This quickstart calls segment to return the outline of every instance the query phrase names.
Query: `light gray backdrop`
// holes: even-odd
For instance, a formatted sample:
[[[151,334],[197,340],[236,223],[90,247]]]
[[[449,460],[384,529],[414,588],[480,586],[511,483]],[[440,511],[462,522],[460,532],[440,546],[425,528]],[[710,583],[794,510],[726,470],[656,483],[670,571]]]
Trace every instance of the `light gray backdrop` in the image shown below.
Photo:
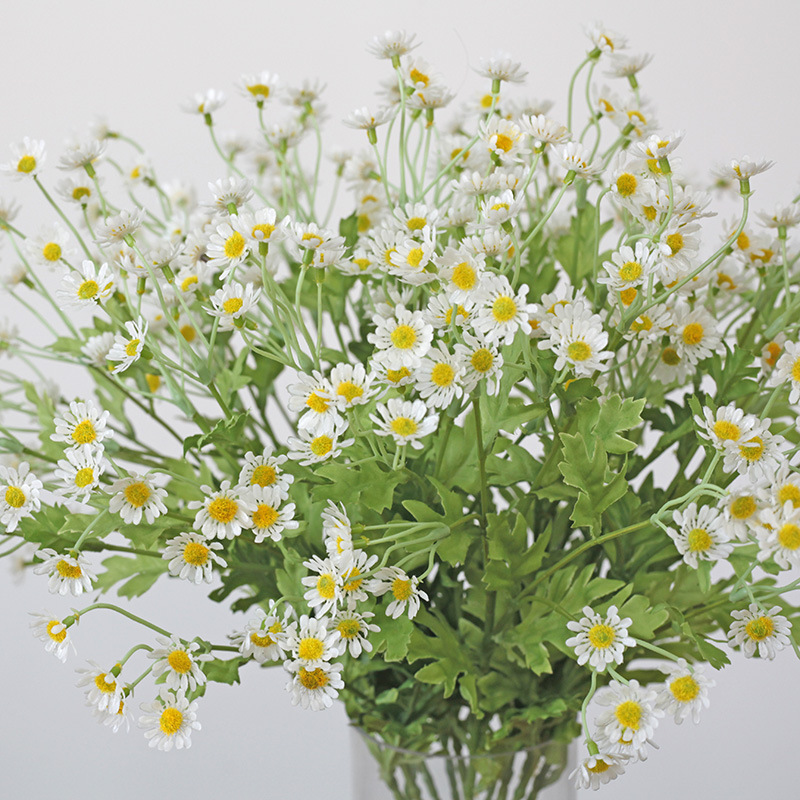
[[[643,93],[654,99],[664,128],[688,130],[681,152],[686,171],[701,176],[711,164],[745,154],[774,158],[777,168],[754,180],[756,208],[787,201],[798,192],[797,5],[775,0],[701,3],[684,0],[655,5],[638,2],[503,3],[461,2],[244,2],[73,2],[4,3],[1,42],[0,158],[5,158],[7,143],[26,135],[47,140],[50,154],[46,182],[60,177],[53,168],[64,139],[101,111],[115,125],[146,144],[162,178],[183,177],[200,187],[224,174],[199,118],[182,114],[177,104],[192,92],[211,87],[224,89],[232,99],[219,115],[220,127],[254,131],[252,108],[232,88],[241,73],[269,69],[291,82],[319,76],[328,83],[329,141],[360,148],[363,134],[342,128],[337,121],[354,107],[373,103],[374,87],[386,68],[364,52],[364,41],[386,28],[403,27],[417,31],[424,44],[418,52],[443,72],[455,90],[477,91],[479,84],[469,68],[497,47],[509,50],[531,70],[525,94],[558,100],[553,115],[564,118],[566,82],[587,47],[581,25],[598,17],[629,36],[632,50],[657,54],[641,79]],[[132,798],[156,796],[322,797],[345,800],[351,796],[349,737],[342,708],[316,714],[291,708],[281,672],[245,668],[241,687],[212,687],[200,708],[203,730],[194,734],[190,752],[150,752],[138,730],[116,736],[95,723],[84,704],[72,670],[88,657],[107,665],[142,637],[136,627],[104,611],[86,617],[74,634],[80,653],[63,667],[27,631],[27,611],[48,608],[63,614],[69,603],[48,595],[44,578],[30,575],[18,586],[0,562],[0,635],[2,643],[0,768],[4,797]],[[793,785],[800,696],[797,661],[786,651],[773,664],[734,659],[734,665],[720,674],[701,726],[662,724],[656,738],[662,749],[603,791],[608,798],[785,796]],[[179,582],[163,583],[133,609],[188,637],[199,634],[219,642],[240,619],[205,599],[203,590]],[[26,187],[2,183],[0,197],[17,196],[25,202],[24,223],[32,232],[51,215]],[[8,246],[0,248],[0,273],[12,267]],[[0,298],[0,318],[8,313],[6,297]]]

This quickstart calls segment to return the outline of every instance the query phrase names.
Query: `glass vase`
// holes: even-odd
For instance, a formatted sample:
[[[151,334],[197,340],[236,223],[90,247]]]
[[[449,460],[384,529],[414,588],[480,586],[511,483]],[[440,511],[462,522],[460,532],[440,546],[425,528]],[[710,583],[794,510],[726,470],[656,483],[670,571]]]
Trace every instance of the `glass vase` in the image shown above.
[[[572,768],[567,766],[569,746],[563,743],[547,742],[514,752],[458,756],[442,754],[431,755],[391,746],[354,727],[351,734],[353,758],[354,800],[575,800],[573,783],[567,777]]]

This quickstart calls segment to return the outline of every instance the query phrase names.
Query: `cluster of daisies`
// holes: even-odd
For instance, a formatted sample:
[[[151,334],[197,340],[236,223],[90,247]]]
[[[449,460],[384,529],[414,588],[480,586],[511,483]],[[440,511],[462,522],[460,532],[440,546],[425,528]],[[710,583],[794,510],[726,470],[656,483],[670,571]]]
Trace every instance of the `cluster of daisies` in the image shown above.
[[[48,384],[36,387],[59,409],[46,435],[62,450],[58,458],[21,461],[0,465],[0,524],[14,536],[49,503],[91,520],[70,548],[41,547],[35,568],[55,594],[76,596],[91,591],[97,576],[80,545],[119,532],[135,546],[139,530],[165,524],[153,551],[175,578],[208,585],[233,564],[238,544],[288,547],[309,520],[296,519],[297,503],[320,468],[377,460],[388,469],[425,467],[426,446],[448,422],[459,426],[482,396],[551,401],[545,391],[586,377],[605,394],[654,398],[695,386],[739,339],[760,356],[760,381],[774,393],[760,417],[734,404],[704,410],[695,425],[732,485],[723,489],[704,482],[663,527],[690,568],[728,557],[737,543],[757,543],[758,560],[785,569],[800,562],[800,487],[792,438],[800,396],[799,312],[787,240],[800,221],[798,201],[760,215],[757,229],[747,214],[751,180],[772,164],[744,157],[718,169],[717,182],[735,187],[745,202],[742,218],[728,221],[713,256],[700,256],[710,197],[679,175],[682,132],[661,130],[636,79],[650,58],[626,53],[623,36],[596,25],[586,61],[627,88],[587,85],[590,124],[583,130],[550,116],[551,102],[517,98],[508,90],[526,79],[522,65],[503,53],[484,60],[477,70],[487,89],[443,119],[455,96],[405,31],[388,32],[369,43],[370,53],[390,63],[377,108],[355,110],[344,123],[366,133],[366,150],[333,153],[336,177],[325,213],[317,181],[301,167],[303,148],[313,147],[326,116],[319,82],[288,88],[271,72],[243,76],[238,87],[258,117],[258,141],[217,132],[224,95],[213,89],[190,98],[184,110],[200,116],[229,173],[200,197],[182,182],[163,183],[138,147],[126,161],[108,150],[130,140],[102,123],[63,153],[53,194],[45,189],[45,145],[28,137],[14,147],[1,172],[40,187],[62,221],[28,237],[15,227],[16,204],[0,202],[0,226],[20,259],[4,283],[15,298],[32,289],[40,297],[27,307],[47,328],[64,323],[58,357],[88,370],[107,395],[131,401],[185,447],[184,462],[209,482],[156,467],[160,447],[139,442],[88,397],[72,400]],[[322,513],[322,538],[300,581],[303,609],[274,598],[230,638],[241,657],[263,664],[283,663],[293,703],[315,710],[329,707],[344,685],[342,659],[372,652],[376,598],[384,598],[386,618],[414,617],[436,588],[429,570],[417,576],[385,563],[354,530],[345,507],[331,502]],[[579,785],[596,787],[645,755],[660,716],[696,719],[711,685],[702,665],[667,663],[665,684],[648,688],[617,675],[625,648],[637,645],[614,607],[569,623],[577,663],[613,677],[595,696],[603,711],[591,737],[583,720],[589,753],[574,775]],[[99,720],[115,730],[129,725],[130,695],[143,676],[120,680],[129,658],[142,649],[162,686],[139,720],[153,748],[189,747],[197,723],[197,697],[209,678],[214,647],[161,632],[157,647],[139,644],[108,670],[91,662],[78,681]],[[788,619],[752,598],[747,610],[734,611],[728,640],[749,655],[771,658],[791,641]],[[35,615],[34,632],[62,662],[70,653],[73,616]],[[754,327],[752,294],[768,288],[784,315],[767,332]],[[46,353],[9,324],[0,327],[0,354]],[[175,418],[202,426],[203,440],[224,445],[214,452],[192,445],[168,425]],[[243,414],[259,447],[221,440],[219,430]],[[352,191],[352,214],[332,225],[340,183]],[[264,364],[273,369],[268,400],[257,400],[253,377]],[[774,399],[795,413],[783,429],[766,414]],[[399,163],[388,163],[391,136],[402,136]],[[272,119],[278,98],[289,108],[288,118]],[[74,314],[93,319],[91,328],[76,328]],[[609,127],[614,143],[601,150],[601,134]],[[219,410],[222,424],[212,431],[208,420]]]

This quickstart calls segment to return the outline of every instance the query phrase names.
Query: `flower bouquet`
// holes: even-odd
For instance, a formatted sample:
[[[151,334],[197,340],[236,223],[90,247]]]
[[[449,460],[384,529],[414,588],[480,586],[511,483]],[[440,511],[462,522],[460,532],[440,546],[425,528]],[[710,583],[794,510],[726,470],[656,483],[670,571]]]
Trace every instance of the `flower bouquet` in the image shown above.
[[[200,194],[181,182],[163,183],[138,143],[105,124],[64,151],[58,180],[45,168],[45,145],[29,138],[16,145],[2,171],[39,189],[52,223],[35,233],[18,228],[14,203],[1,204],[0,229],[18,260],[2,291],[40,321],[40,342],[6,322],[0,344],[11,365],[2,377],[0,513],[8,554],[20,550],[55,595],[98,595],[77,607],[34,614],[33,631],[61,662],[85,647],[96,611],[118,614],[131,629],[131,648],[112,664],[88,663],[77,680],[98,720],[115,731],[129,727],[134,708],[151,748],[189,748],[202,719],[201,698],[213,682],[235,683],[252,664],[285,668],[291,703],[318,712],[340,698],[378,760],[383,779],[394,798],[532,798],[562,775],[568,743],[580,736],[584,749],[573,777],[578,786],[597,788],[646,756],[665,718],[698,720],[729,647],[766,660],[795,643],[785,570],[800,563],[800,477],[794,468],[800,441],[800,274],[788,235],[800,220],[799,200],[750,217],[751,181],[771,163],[742,157],[716,170],[713,187],[739,196],[741,212],[709,247],[710,195],[687,184],[678,167],[682,132],[663,132],[639,89],[638,75],[651,59],[626,53],[624,37],[595,25],[586,56],[569,80],[565,124],[547,115],[552,104],[514,94],[527,73],[505,53],[481,61],[477,94],[453,112],[453,95],[404,31],[376,36],[367,49],[386,65],[379,106],[346,117],[366,149],[329,153],[334,175],[324,177],[322,85],[284,87],[273,73],[242,76],[238,89],[254,111],[257,141],[217,134],[223,94],[206,91],[185,104],[202,121],[227,173]],[[204,630],[170,631],[99,594],[135,598],[164,575],[246,614],[225,644],[204,639]],[[56,386],[41,372],[49,359],[72,366],[80,390]],[[443,758],[443,776],[433,776],[426,757]]]

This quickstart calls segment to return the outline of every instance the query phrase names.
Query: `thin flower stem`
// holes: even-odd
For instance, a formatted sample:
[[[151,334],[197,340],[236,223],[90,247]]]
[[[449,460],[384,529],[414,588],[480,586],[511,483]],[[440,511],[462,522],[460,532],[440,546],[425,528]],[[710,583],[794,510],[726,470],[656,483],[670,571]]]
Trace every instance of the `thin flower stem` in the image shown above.
[[[77,619],[91,611],[101,609],[111,610],[167,637],[171,638],[172,634],[168,631],[132,613],[113,604],[105,603],[94,603],[81,610],[74,613],[74,617]]]

